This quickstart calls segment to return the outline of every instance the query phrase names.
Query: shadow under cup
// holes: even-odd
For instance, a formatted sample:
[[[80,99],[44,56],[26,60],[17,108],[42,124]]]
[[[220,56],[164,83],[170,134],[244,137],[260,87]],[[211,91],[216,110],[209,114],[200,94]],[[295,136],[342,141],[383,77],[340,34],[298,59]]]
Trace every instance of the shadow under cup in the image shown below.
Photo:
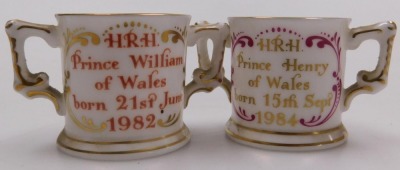
[[[395,35],[396,25],[392,22],[385,22],[353,29],[349,28],[350,19],[342,18],[274,18],[252,17],[231,17],[229,20],[232,45],[231,87],[232,115],[226,126],[226,134],[235,141],[247,145],[265,149],[295,151],[326,149],[337,146],[345,142],[347,138],[347,133],[341,121],[341,114],[348,109],[351,101],[356,95],[364,93],[375,93],[382,89],[386,84],[393,40]],[[357,75],[357,82],[346,89],[343,86],[346,51],[356,49],[360,43],[368,39],[376,39],[380,44],[379,60],[375,70],[370,72],[362,71]]]

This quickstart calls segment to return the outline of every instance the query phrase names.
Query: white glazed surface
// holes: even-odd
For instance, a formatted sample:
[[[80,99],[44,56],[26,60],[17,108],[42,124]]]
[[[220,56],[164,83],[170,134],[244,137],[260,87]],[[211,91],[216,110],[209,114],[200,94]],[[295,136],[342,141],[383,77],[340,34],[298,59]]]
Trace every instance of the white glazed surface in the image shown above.
[[[247,46],[243,47],[239,44],[231,48],[234,49],[231,60],[234,71],[232,78],[234,83],[231,96],[236,109],[240,107],[245,110],[249,114],[253,114],[260,111],[263,113],[268,111],[276,114],[282,111],[289,119],[294,113],[299,120],[300,119],[310,120],[312,116],[322,115],[322,119],[328,114],[333,104],[335,94],[332,91],[332,86],[336,84],[336,78],[331,75],[340,67],[341,68],[340,77],[341,79],[344,72],[343,68],[345,64],[345,54],[347,43],[349,28],[348,29],[349,19],[282,19],[230,18],[231,35],[243,32],[237,36],[237,39],[246,35],[252,39],[253,43],[252,47]],[[238,118],[237,114],[233,113],[233,119],[245,125],[255,126],[261,129],[267,129],[272,131],[293,132],[301,132],[318,131],[335,127],[340,124],[341,104],[329,121],[319,126],[308,127],[298,124],[294,126],[289,125],[281,126],[276,123],[268,125],[264,123],[257,124]],[[336,32],[340,38],[339,47],[342,49],[340,62],[338,66],[338,60],[334,50],[327,45],[321,49],[316,46],[318,40],[313,41],[314,45],[311,47],[307,47],[305,42],[307,38],[315,35],[323,37],[324,36],[321,32],[328,34],[332,37]],[[330,104],[321,113],[320,108],[316,107],[305,108],[307,95],[314,95],[314,99],[326,99],[329,93],[331,96]],[[318,71],[297,71],[292,67],[285,67],[282,65],[288,62],[293,65],[295,61],[299,64],[318,64],[329,65],[323,72],[320,66]],[[266,39],[274,40],[278,36],[284,43],[281,47],[285,50],[290,50],[290,48],[284,45],[293,39],[293,46],[298,39],[299,43],[299,48],[293,47],[291,51],[279,51],[282,49],[275,49],[271,42],[270,51],[266,50]],[[243,62],[239,68],[238,55],[243,52],[242,59],[246,62],[271,63],[270,70],[243,69]],[[256,102],[249,104],[235,99],[238,95],[250,96],[254,96]],[[280,107],[273,107],[277,103],[273,98],[274,94],[280,94]],[[281,83],[278,88],[274,85],[270,85],[274,78],[276,80],[281,76]],[[284,103],[283,99],[291,96],[292,94],[296,95],[292,103]],[[248,82],[255,80],[259,75],[258,87],[251,87]],[[261,38],[265,43],[262,51],[258,44]],[[266,106],[265,94],[269,94],[269,106]],[[288,89],[282,89],[283,82],[288,82]],[[252,28],[247,26],[252,24]]]
[[[175,150],[189,141],[190,133],[182,120],[183,109],[192,94],[199,91],[211,91],[222,82],[223,74],[222,66],[225,41],[228,34],[228,26],[223,24],[216,24],[200,23],[189,27],[190,16],[175,14],[57,14],[59,26],[43,25],[35,24],[17,20],[7,22],[6,27],[10,40],[15,70],[14,88],[19,92],[29,98],[43,97],[52,101],[59,115],[65,116],[65,127],[57,140],[60,149],[70,154],[88,159],[119,160],[135,159],[158,155]],[[38,36],[43,38],[53,47],[60,47],[62,54],[62,69],[65,90],[61,93],[49,85],[49,78],[46,73],[32,74],[27,67],[24,50],[25,39],[31,36]],[[215,44],[213,53],[211,61],[208,57],[207,48],[199,49],[199,59],[204,61],[194,73],[194,80],[186,86],[185,79],[186,50],[187,44],[193,45],[210,38]]]
[[[344,128],[337,128],[342,124],[341,117],[342,112],[348,109],[351,101],[357,94],[368,93],[376,93],[385,87],[389,68],[393,40],[397,26],[390,22],[377,24],[353,29],[349,28],[350,19],[342,18],[290,18],[246,17],[229,17],[232,46],[231,68],[232,84],[231,94],[232,106],[232,115],[226,126],[226,131],[229,136],[242,143],[261,148],[279,150],[291,150],[295,151],[324,149],[336,146],[346,140],[348,134]],[[380,44],[379,60],[376,68],[373,72],[361,71],[357,76],[357,82],[348,88],[343,87],[347,49],[356,49],[360,43],[367,39],[376,39]]]
[[[173,145],[184,146],[179,143],[187,143],[190,137],[188,130],[184,125],[181,118],[184,104],[184,98],[187,31],[190,17],[186,15],[156,15],[138,14],[116,15],[57,15],[59,26],[43,26],[15,21],[10,21],[6,27],[12,42],[16,42],[13,47],[16,66],[15,89],[28,97],[43,95],[53,101],[58,113],[65,116],[65,128],[57,141],[61,150],[86,158],[113,160],[145,157],[159,155],[178,148]],[[44,83],[32,79],[24,61],[23,44],[25,35],[38,35],[44,37],[52,46],[61,47],[63,65],[62,70],[64,77],[64,90],[62,95],[48,86],[47,75],[43,74],[45,78]],[[32,86],[28,82],[40,82]]]
[[[165,43],[161,40],[161,36],[164,31],[173,30],[181,33],[188,28],[189,16],[183,16],[98,16],[77,16],[62,15],[57,17],[59,21],[59,35],[60,39],[68,31],[74,31],[74,29],[85,28],[73,35],[86,32],[92,32],[98,35],[100,39],[100,44],[94,45],[90,43],[90,37],[83,37],[89,40],[87,47],[82,47],[77,43],[72,46],[64,57],[64,70],[70,72],[70,77],[64,89],[70,88],[70,92],[66,95],[67,103],[66,107],[71,109],[77,119],[83,116],[92,119],[97,127],[111,118],[115,118],[115,131],[110,133],[110,127],[99,133],[89,133],[77,126],[69,114],[66,120],[66,133],[72,137],[90,141],[131,141],[159,137],[179,130],[182,126],[182,120],[166,128],[156,125],[159,119],[167,120],[169,116],[181,117],[183,109],[183,88],[186,45],[186,39],[179,40],[176,44],[170,40]],[[87,61],[89,56],[98,61],[115,61],[119,63],[119,69],[107,71],[98,70],[96,71],[73,69],[73,56],[76,50],[81,50],[80,59]],[[75,103],[72,95],[76,95],[77,101],[105,101],[108,110],[101,113],[95,110],[81,110],[74,108]],[[116,41],[118,34],[123,36],[131,31],[139,38],[135,42],[139,47],[123,47],[128,45],[127,39],[121,38],[122,48],[118,48],[118,43],[113,41],[113,48],[106,40],[112,32],[113,40]],[[161,61],[163,53],[166,58],[181,58],[182,63],[175,66],[155,68],[155,55]],[[139,63],[135,69],[131,56],[135,56],[136,61],[141,55],[143,60],[145,55],[153,56],[153,69],[147,62],[143,69]],[[162,108],[166,92],[171,96],[180,96],[180,101],[175,104]],[[131,122],[131,126],[126,130],[118,130],[126,128],[118,126],[118,119],[122,116],[127,116]],[[111,76],[109,90],[97,90],[94,85],[99,82],[104,83],[107,76]],[[144,127],[137,130],[133,128],[133,120],[135,116],[142,116]],[[121,77],[126,81],[129,76],[133,80],[137,77],[134,87],[123,88]],[[156,42],[148,42],[149,47],[142,47],[146,44],[140,40],[147,33],[150,38],[153,32]],[[152,122],[146,121],[147,116],[151,114],[157,118]],[[147,106],[140,110],[140,103],[142,99],[146,101]],[[116,101],[118,96],[126,98],[126,103]],[[158,87],[154,87],[155,81],[166,81],[164,86],[159,82]],[[145,88],[140,89],[138,81],[144,81]],[[137,102],[133,103],[129,98],[136,97]],[[126,109],[119,108],[122,104],[126,106]],[[68,44],[63,44],[63,52]],[[148,99],[153,99],[155,103],[150,103]],[[145,128],[153,125],[156,128]],[[162,24],[166,19],[168,24]],[[142,126],[137,124],[136,128]],[[186,33],[182,34],[183,39]],[[136,105],[136,109],[132,108]]]

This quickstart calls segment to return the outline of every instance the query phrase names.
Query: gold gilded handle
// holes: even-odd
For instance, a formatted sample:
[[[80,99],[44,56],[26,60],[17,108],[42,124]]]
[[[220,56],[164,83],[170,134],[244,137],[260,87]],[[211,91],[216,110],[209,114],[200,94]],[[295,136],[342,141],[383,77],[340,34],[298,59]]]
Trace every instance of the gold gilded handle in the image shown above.
[[[224,70],[222,66],[223,62],[223,58],[225,49],[226,40],[229,35],[229,28],[227,24],[215,23],[217,24],[210,24],[206,22],[202,22],[191,26],[188,33],[188,45],[191,46],[197,45],[199,68],[195,69],[193,73],[193,80],[189,84],[185,86],[185,107],[187,106],[190,96],[196,92],[203,91],[209,92],[221,85],[224,81],[228,81],[224,76]],[[210,60],[208,55],[207,40],[210,39],[213,41],[213,46],[212,59]]]
[[[369,71],[361,70],[357,75],[357,82],[345,89],[344,94],[344,101],[343,99],[344,110],[347,110],[352,100],[356,95],[366,93],[372,94],[380,91],[386,86],[388,77],[388,72],[390,64],[391,55],[393,42],[396,32],[396,24],[390,20],[389,22],[385,22],[379,23],[373,25],[360,27],[351,29],[350,36],[349,49],[356,49],[362,42],[366,40],[371,39],[377,40],[380,46],[379,59],[376,67],[373,71]]]
[[[43,25],[31,23],[26,22],[18,20],[12,20],[7,22],[5,27],[10,43],[11,51],[13,59],[14,75],[14,89],[28,98],[33,98],[42,97],[51,100],[54,104],[58,114],[61,115],[65,115],[63,96],[58,90],[54,88],[49,85],[49,78],[47,74],[43,72],[37,73],[31,73],[27,67],[24,49],[24,44],[26,39],[32,36],[42,37],[51,47],[58,47],[59,45],[57,38],[56,27],[52,25]]]

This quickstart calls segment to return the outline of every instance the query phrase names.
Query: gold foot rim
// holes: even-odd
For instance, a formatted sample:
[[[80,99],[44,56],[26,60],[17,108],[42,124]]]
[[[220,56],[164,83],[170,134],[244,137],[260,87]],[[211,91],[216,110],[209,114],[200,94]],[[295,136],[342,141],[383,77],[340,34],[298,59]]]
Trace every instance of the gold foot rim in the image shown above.
[[[308,147],[319,146],[337,143],[337,142],[341,142],[347,138],[347,134],[346,132],[341,136],[337,138],[331,140],[313,143],[302,143],[296,144],[298,143],[293,144],[279,143],[270,142],[257,140],[252,139],[241,136],[238,135],[234,133],[227,129],[226,130],[227,135],[228,135],[233,138],[239,140],[246,142],[262,145],[276,146],[283,147]]]
[[[140,148],[137,141],[125,142],[91,142],[80,140],[76,140],[66,135],[65,131],[62,131],[57,140],[58,147],[62,150],[68,150],[74,152],[85,154],[110,155],[117,155],[134,154],[156,152],[161,152],[161,150],[166,149],[173,147],[180,147],[186,144],[190,139],[190,133],[187,127],[185,126],[176,132],[166,135],[162,137],[156,138],[158,140],[145,140],[149,143],[153,142],[157,142],[153,144],[157,146],[155,146]],[[93,146],[89,148],[96,148],[105,146],[105,147],[109,146],[113,147],[118,148],[118,150],[112,151],[107,151],[95,150],[91,149],[91,150],[86,149],[81,145],[86,145]],[[120,147],[127,149],[125,150],[120,150]],[[68,145],[72,142],[74,146]],[[166,142],[166,141],[172,141],[173,142]],[[143,143],[143,141],[139,142],[139,143]]]

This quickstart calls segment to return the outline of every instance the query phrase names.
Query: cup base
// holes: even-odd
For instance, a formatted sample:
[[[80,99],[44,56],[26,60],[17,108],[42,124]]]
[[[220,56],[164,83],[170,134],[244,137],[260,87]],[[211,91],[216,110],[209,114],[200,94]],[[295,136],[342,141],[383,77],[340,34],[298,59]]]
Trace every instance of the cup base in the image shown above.
[[[280,132],[274,132],[263,130],[255,129],[241,125],[237,123],[231,119],[227,122],[225,131],[228,137],[234,141],[242,144],[258,148],[266,149],[270,150],[287,151],[306,151],[319,150],[326,149],[338,146],[346,142],[347,138],[347,132],[343,125],[330,129],[317,132],[294,133]]]
[[[181,129],[173,133],[157,138],[150,139],[146,140],[130,141],[116,142],[100,142],[84,141],[67,136],[64,130],[62,131],[57,140],[58,148],[63,152],[70,155],[86,159],[99,160],[126,160],[139,159],[148,157],[152,157],[160,155],[177,150],[189,142],[190,138],[190,132],[188,128],[184,125]]]

